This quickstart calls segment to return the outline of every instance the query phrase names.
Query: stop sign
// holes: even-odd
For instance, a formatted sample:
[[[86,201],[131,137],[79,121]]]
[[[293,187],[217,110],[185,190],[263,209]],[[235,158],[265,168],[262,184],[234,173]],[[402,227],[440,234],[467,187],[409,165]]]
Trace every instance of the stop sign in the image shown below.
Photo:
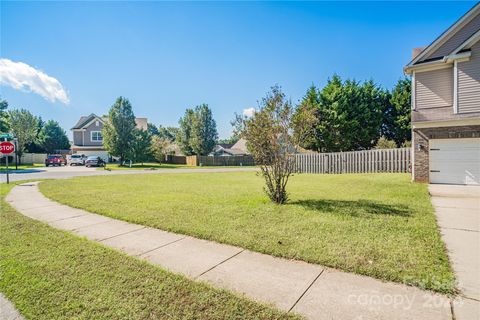
[[[5,154],[10,154],[14,152],[15,148],[14,144],[10,142],[6,141],[0,143],[0,153]]]

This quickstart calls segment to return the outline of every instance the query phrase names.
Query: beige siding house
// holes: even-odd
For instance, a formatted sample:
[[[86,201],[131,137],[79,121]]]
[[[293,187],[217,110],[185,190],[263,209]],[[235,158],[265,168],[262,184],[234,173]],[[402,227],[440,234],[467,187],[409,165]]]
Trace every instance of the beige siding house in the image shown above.
[[[414,55],[411,62],[403,70],[412,77],[412,119],[413,155],[412,174],[415,181],[435,183],[466,184],[480,185],[480,4],[477,4],[454,24],[423,50],[414,49]]]
[[[105,117],[100,117],[94,114],[90,114],[89,116],[82,116],[78,121],[75,126],[71,128],[73,135],[72,154],[81,154],[87,156],[98,156],[107,161],[111,158],[103,146],[103,138],[102,133],[103,125],[108,119]],[[138,129],[147,130],[147,118],[136,118],[135,121]]]

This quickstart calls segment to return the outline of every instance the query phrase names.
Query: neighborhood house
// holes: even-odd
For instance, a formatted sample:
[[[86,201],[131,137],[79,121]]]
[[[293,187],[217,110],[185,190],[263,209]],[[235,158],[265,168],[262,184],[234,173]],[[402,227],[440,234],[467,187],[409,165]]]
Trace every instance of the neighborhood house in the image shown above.
[[[467,13],[426,48],[414,49],[412,60],[405,68],[405,73],[412,75],[412,139],[413,157],[412,174],[415,181],[435,183],[460,184],[480,184],[480,4],[478,4]]]
[[[73,137],[72,154],[81,154],[87,156],[100,156],[103,160],[108,162],[111,158],[103,146],[103,139],[102,134],[103,124],[109,119],[106,117],[100,117],[94,114],[90,114],[89,116],[82,116],[74,127],[71,129],[73,133]],[[138,129],[147,130],[147,118],[136,118],[135,121]]]

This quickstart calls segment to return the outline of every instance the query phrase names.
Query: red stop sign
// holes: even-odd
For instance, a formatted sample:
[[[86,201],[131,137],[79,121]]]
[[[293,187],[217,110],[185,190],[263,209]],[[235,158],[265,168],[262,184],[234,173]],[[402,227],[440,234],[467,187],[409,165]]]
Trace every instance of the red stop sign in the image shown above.
[[[0,153],[5,154],[10,154],[14,152],[15,151],[15,147],[13,143],[6,141],[0,143]]]

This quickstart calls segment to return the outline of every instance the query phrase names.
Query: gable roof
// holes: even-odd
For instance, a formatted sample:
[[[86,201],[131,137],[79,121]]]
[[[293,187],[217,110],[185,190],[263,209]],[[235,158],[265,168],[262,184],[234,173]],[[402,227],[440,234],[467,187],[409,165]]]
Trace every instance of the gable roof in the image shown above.
[[[71,130],[80,129],[84,128],[86,125],[95,119],[97,119],[101,121],[102,122],[104,122],[104,120],[93,113],[87,116],[81,116],[79,120],[71,129]]]
[[[425,48],[416,56],[410,61],[404,69],[407,73],[412,67],[425,63],[440,62],[441,60],[455,52],[461,51],[463,49],[459,49],[463,44],[480,30],[480,3],[478,3],[459,19],[449,28],[433,41],[430,45]],[[448,46],[446,45],[449,40]]]
[[[248,153],[248,151],[246,145],[246,140],[243,138],[239,139],[230,149],[234,149],[244,151],[242,152]]]
[[[74,127],[71,128],[71,130],[76,130],[81,129],[85,127],[95,119],[99,120],[100,122],[105,123],[108,119],[108,117],[99,117],[93,113],[87,116],[81,116],[77,123],[76,123]],[[139,129],[143,130],[147,130],[148,126],[148,122],[147,118],[142,117],[144,118],[135,118],[136,127]]]

